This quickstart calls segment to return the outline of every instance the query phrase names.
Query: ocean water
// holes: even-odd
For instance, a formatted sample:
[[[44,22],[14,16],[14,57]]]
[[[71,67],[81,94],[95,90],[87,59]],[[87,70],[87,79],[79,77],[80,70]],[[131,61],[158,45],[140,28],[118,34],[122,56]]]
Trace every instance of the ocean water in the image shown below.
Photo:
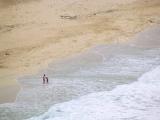
[[[30,118],[34,120],[70,120],[74,119],[89,120],[89,119],[96,120],[142,120],[158,120],[160,97],[159,81],[160,79],[159,73],[160,57],[160,26],[157,27],[153,27],[135,36],[133,42],[125,43],[116,43],[108,45],[103,45],[97,46],[85,52],[54,64],[50,64],[47,69],[39,72],[39,74],[32,76],[24,76],[23,78],[19,78],[19,81],[21,88],[14,103],[0,104],[0,120],[21,120]],[[42,85],[42,76],[45,72],[49,78],[49,85]],[[38,116],[40,117],[33,117]]]
[[[144,74],[135,82],[130,84],[124,85],[120,85],[114,89],[110,91],[95,93],[90,94],[68,102],[57,104],[50,108],[47,112],[42,115],[38,117],[34,117],[27,120],[159,120],[160,118],[160,66],[158,66],[158,67]]]

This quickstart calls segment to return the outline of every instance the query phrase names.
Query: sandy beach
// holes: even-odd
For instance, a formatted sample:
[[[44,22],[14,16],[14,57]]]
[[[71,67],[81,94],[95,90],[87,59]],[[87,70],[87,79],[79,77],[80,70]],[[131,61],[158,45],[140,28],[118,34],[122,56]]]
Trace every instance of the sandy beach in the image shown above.
[[[92,47],[97,45],[108,44],[112,42],[125,42],[131,38],[137,33],[151,26],[160,24],[160,0],[117,0],[116,2],[111,0],[53,0],[30,0],[26,3],[25,0],[0,0],[0,103],[9,102],[13,101],[19,89],[19,86],[16,80],[19,77],[30,74],[35,74],[40,70],[48,67],[48,64],[54,62],[81,52],[86,50]]]

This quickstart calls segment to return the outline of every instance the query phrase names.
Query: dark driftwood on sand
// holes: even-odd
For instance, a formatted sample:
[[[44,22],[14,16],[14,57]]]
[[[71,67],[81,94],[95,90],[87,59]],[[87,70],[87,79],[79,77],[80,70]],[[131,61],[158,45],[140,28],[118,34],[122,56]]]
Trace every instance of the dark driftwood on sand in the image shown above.
[[[74,16],[64,15],[59,16],[62,18],[60,19],[71,19],[69,20],[77,19],[77,16]]]

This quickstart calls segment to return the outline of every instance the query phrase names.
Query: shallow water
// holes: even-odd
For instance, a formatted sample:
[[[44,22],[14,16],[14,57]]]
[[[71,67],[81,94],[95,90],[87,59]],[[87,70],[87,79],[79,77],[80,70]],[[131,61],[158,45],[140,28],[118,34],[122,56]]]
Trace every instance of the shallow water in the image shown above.
[[[160,91],[160,66],[159,66],[154,69],[144,74],[136,81],[130,84],[120,85],[118,86],[114,89],[110,91],[98,92],[83,96],[77,99],[72,100],[67,102],[57,104],[53,106],[45,113],[37,117],[33,117],[28,120],[159,120],[160,116],[160,95],[159,97]]]
[[[152,38],[154,33],[158,37],[160,33],[160,29],[158,27],[148,30],[147,30],[136,37],[136,41],[132,43],[120,44],[103,45],[95,47],[83,53],[59,62],[55,64],[51,64],[46,70],[40,71],[39,75],[30,76],[26,76],[19,79],[21,86],[21,90],[17,96],[15,103],[11,103],[5,104],[0,105],[0,120],[20,120],[44,113],[51,106],[55,104],[74,99],[78,98],[87,94],[92,93],[103,91],[109,91],[113,89],[118,85],[124,84],[128,84],[134,81],[144,73],[159,65],[160,65],[160,48],[158,42],[160,38],[156,37]],[[49,78],[49,84],[43,86],[41,76],[45,72]],[[150,40],[154,40],[151,46],[149,46]],[[144,36],[150,34],[147,38]]]

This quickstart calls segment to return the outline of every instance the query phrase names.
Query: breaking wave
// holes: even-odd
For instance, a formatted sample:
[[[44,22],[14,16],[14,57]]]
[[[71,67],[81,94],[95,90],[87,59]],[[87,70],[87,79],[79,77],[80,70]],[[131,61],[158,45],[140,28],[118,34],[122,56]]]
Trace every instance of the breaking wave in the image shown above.
[[[110,91],[95,93],[81,97],[81,98],[73,100],[68,102],[57,104],[52,107],[44,114],[38,117],[34,117],[28,120],[159,120],[160,116],[160,66],[158,66],[158,67],[144,74],[139,78],[137,82],[131,83],[132,84],[121,85]]]

